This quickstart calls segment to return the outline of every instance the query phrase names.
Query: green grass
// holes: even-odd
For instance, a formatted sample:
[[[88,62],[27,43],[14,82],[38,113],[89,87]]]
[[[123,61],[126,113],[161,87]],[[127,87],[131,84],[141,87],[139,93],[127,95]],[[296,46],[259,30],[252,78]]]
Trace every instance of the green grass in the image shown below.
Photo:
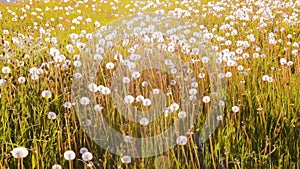
[[[228,20],[224,19],[237,9],[226,7],[224,11],[212,13],[213,9],[205,10],[209,1],[191,2],[187,5],[170,1],[170,6],[159,5],[155,7],[151,7],[141,12],[153,12],[158,9],[170,11],[176,8],[186,9],[190,8],[199,10],[199,17],[193,11],[191,16],[182,18],[205,26],[209,32],[218,24],[214,34],[232,41],[232,45],[228,46],[224,45],[215,38],[212,39],[212,44],[218,47],[219,52],[225,49],[235,52],[238,47],[235,42],[239,40],[247,40],[247,35],[252,33],[257,41],[249,42],[250,46],[242,51],[249,54],[249,58],[238,60],[236,64],[244,66],[244,70],[238,70],[237,66],[231,67],[225,66],[225,70],[232,72],[232,77],[226,79],[226,106],[223,115],[223,119],[211,138],[202,144],[198,144],[199,136],[197,132],[202,127],[203,119],[199,120],[199,124],[195,124],[194,134],[189,135],[188,143],[183,146],[177,146],[159,156],[141,159],[134,159],[128,164],[123,164],[120,157],[104,150],[92,141],[83,130],[80,124],[74,108],[67,109],[62,105],[68,101],[72,102],[71,92],[74,56],[80,52],[74,44],[74,53],[68,54],[65,45],[72,43],[69,34],[74,33],[80,34],[83,29],[88,33],[92,33],[100,28],[93,26],[96,19],[102,26],[129,14],[134,14],[147,4],[137,4],[134,11],[130,11],[134,5],[134,1],[121,1],[115,4],[119,9],[114,11],[109,3],[89,1],[81,4],[74,0],[66,2],[56,0],[48,3],[35,1],[30,5],[30,9],[23,13],[21,9],[30,2],[24,2],[13,5],[0,4],[0,10],[2,17],[0,21],[0,67],[9,66],[11,71],[9,74],[0,73],[0,79],[5,79],[5,84],[0,87],[0,168],[18,168],[19,161],[11,155],[12,148],[23,146],[29,149],[29,154],[23,161],[24,168],[41,169],[50,168],[55,164],[59,164],[66,168],[71,167],[76,168],[89,168],[81,159],[80,148],[85,147],[93,154],[92,168],[100,168],[115,169],[121,166],[126,169],[151,168],[189,169],[204,168],[280,168],[295,169],[300,168],[300,82],[300,63],[299,48],[291,46],[295,42],[300,43],[299,23],[294,25],[283,21],[283,16],[276,14],[273,20],[269,19],[264,28],[259,28],[259,18],[252,21]],[[140,134],[140,125],[126,121],[112,106],[111,100],[105,102],[105,98],[99,98],[100,102],[104,107],[110,125],[124,133],[128,130],[134,134]],[[72,63],[69,69],[55,66],[49,52],[51,47],[55,47]],[[32,80],[29,71],[31,67],[40,67],[42,63],[49,63],[49,67],[42,67],[44,73],[40,75],[38,80]],[[76,154],[76,158],[71,165],[64,159],[63,155],[66,150],[73,150]],[[233,26],[238,32],[237,36],[227,35],[232,30],[221,30],[220,26],[233,22]],[[65,10],[57,11],[45,11],[46,6],[52,9],[56,6],[75,8],[67,16]],[[12,38],[18,36],[19,32],[26,37],[21,48],[12,42]],[[102,64],[103,71],[98,78],[100,84],[111,77],[111,72],[107,71]],[[49,36],[43,34],[40,40],[35,40],[26,44],[26,40],[30,35],[34,38],[40,37],[39,31],[41,27],[49,32]],[[273,8],[273,13],[278,10],[290,15],[300,6],[293,7]],[[277,40],[282,39],[281,43],[274,45],[269,44],[268,39],[269,32],[274,32]],[[167,125],[156,127],[150,126],[151,134],[166,130]],[[252,57],[257,47],[261,48],[260,54],[266,54],[265,58],[256,58]],[[52,91],[52,97],[48,100],[41,96],[43,89]],[[285,58],[289,61],[293,61],[293,65],[289,66],[280,64],[280,58]],[[47,115],[50,110],[58,114],[55,120],[48,119]],[[48,37],[56,37],[58,41],[57,45],[46,41]],[[38,16],[34,16],[30,13],[37,7],[42,9],[42,13],[38,12]],[[262,81],[263,74],[273,78],[273,82]],[[73,24],[72,19],[82,16],[83,20],[78,24]],[[19,18],[16,22],[12,21],[13,16],[8,11],[14,11]],[[20,76],[26,77],[26,82],[21,84],[17,81]],[[241,110],[236,113],[232,112],[232,106],[238,106]],[[199,83],[199,87],[207,88],[207,81]],[[198,73],[200,66],[196,64],[191,67]],[[261,7],[253,6],[253,12],[257,11]],[[92,22],[88,23],[83,21],[87,18],[91,18]],[[36,45],[42,41],[42,51]],[[24,20],[20,22],[20,16],[27,15]],[[247,76],[239,75],[239,72],[247,72]],[[10,46],[4,47],[5,41],[10,42]],[[299,50],[297,55],[292,54],[292,50]],[[84,37],[80,37],[82,43],[87,41]],[[9,30],[9,34],[4,34],[3,29]],[[57,28],[60,23],[64,30]],[[34,30],[34,22],[39,26]],[[25,66],[17,66],[22,61]],[[289,34],[293,35],[291,39],[286,36]],[[172,95],[177,99],[175,90]],[[174,122],[170,118],[167,124]],[[94,3],[96,10],[91,10]],[[299,15],[294,19],[300,21]],[[190,58],[183,56],[187,62]],[[132,5],[128,8],[124,8],[128,4]],[[232,2],[236,7],[238,2]],[[50,22],[51,17],[56,20]],[[276,26],[279,30],[275,33]],[[285,28],[281,33],[280,28]],[[26,53],[30,58],[25,58]],[[82,13],[76,11],[81,9]],[[245,21],[246,26],[242,26]]]

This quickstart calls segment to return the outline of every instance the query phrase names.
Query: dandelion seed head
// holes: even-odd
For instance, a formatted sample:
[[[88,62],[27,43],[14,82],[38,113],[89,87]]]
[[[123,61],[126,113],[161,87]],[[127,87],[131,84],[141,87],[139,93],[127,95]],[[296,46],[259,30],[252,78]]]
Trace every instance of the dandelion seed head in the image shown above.
[[[128,95],[124,97],[124,102],[127,104],[132,104],[134,102],[135,98],[131,95]]]
[[[180,111],[178,114],[178,118],[186,118],[187,114],[185,111]]]
[[[92,153],[88,152],[86,152],[82,154],[82,160],[85,161],[90,161],[94,158],[93,157]]]
[[[81,147],[79,151],[80,153],[81,154],[85,154],[83,153],[89,152],[87,148],[86,147],[82,147],[82,149]]]
[[[187,144],[188,138],[185,136],[179,136],[176,140],[176,142],[177,144],[182,146],[186,144]]]
[[[123,156],[121,159],[122,163],[129,164],[127,163],[131,163],[131,157],[129,156]]]
[[[27,157],[29,153],[27,149],[23,147],[16,147],[18,148],[14,148],[11,152],[11,153],[14,158],[18,158],[18,159]]]
[[[240,108],[237,106],[233,106],[232,109],[233,113],[234,111],[235,113],[240,111]]]
[[[151,100],[148,98],[146,98],[142,100],[143,107],[144,106],[150,106],[151,104]]]
[[[50,119],[53,120],[57,118],[57,117],[56,113],[52,112],[49,112],[47,116],[49,120]]]
[[[68,150],[64,152],[64,159],[68,161],[74,160],[76,156],[75,152],[71,150]]]
[[[48,90],[44,90],[43,92],[42,90],[42,97],[47,98],[51,98],[52,97],[52,93]]]
[[[2,69],[2,73],[5,74],[9,74],[11,71],[9,67],[8,66],[4,66]]]
[[[210,98],[209,96],[204,96],[202,100],[204,103],[209,103],[211,99]]]
[[[149,119],[144,117],[139,120],[141,121],[139,121],[142,126],[145,126],[149,124]]]
[[[52,169],[62,169],[62,166],[58,164],[54,164],[52,167]]]
[[[82,99],[81,97],[79,101],[81,105],[88,105],[90,103],[90,99],[86,97],[82,97]]]

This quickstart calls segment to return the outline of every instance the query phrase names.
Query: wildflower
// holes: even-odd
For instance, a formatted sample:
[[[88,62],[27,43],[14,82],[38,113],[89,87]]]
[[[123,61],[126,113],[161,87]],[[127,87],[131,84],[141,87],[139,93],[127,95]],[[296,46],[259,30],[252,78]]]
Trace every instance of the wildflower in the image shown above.
[[[79,152],[81,153],[79,154],[83,154],[89,151],[88,150],[88,149],[84,147],[83,147],[81,148],[80,148]]]
[[[149,124],[149,119],[144,117],[145,118],[141,118],[139,122],[140,122],[141,125],[145,126]]]
[[[44,90],[42,93],[42,97],[47,98],[51,98],[52,97],[52,93],[48,90]]]
[[[150,106],[151,104],[151,100],[147,98],[145,99],[143,99],[142,102],[143,106]]]
[[[202,100],[204,103],[209,103],[210,101],[210,97],[208,96],[204,96]]]
[[[180,111],[178,114],[178,118],[185,118],[187,115],[185,111]]]
[[[128,77],[123,77],[123,80],[122,80],[124,84],[126,84],[130,83],[130,78]]]
[[[179,108],[180,107],[179,104],[175,103],[172,103],[169,107],[172,112],[175,111],[177,111]]]
[[[70,102],[65,102],[63,106],[66,108],[71,108],[72,107],[72,103]]]
[[[103,56],[99,54],[95,54],[94,56],[94,60],[96,61],[100,61],[99,62],[103,60]]]
[[[90,99],[86,97],[82,97],[81,99],[80,97],[80,104],[83,105],[88,105],[90,103]]]
[[[132,73],[132,77],[135,79],[139,78],[141,74],[139,73],[141,72],[135,71]]]
[[[128,136],[124,136],[124,140],[126,143],[131,142],[133,138],[131,136],[127,135]]]
[[[103,108],[101,105],[97,104],[94,106],[94,110],[97,111],[101,111]]]
[[[60,54],[59,50],[53,47],[51,48],[50,49],[50,55],[54,57],[59,55]]]
[[[121,159],[122,163],[131,163],[131,157],[129,156],[123,156]]]
[[[268,75],[263,75],[262,78],[263,81],[267,81],[269,77]]]
[[[88,86],[90,92],[97,92],[98,90],[98,86],[94,83],[90,83]]]
[[[109,62],[106,64],[106,68],[109,69],[113,69],[115,65],[113,64],[115,63]]]
[[[219,106],[221,106],[221,107],[225,105],[225,102],[222,100],[219,101]]]
[[[237,112],[239,112],[240,108],[237,106],[233,106],[232,109],[232,111],[236,113]]]
[[[49,112],[47,116],[49,120],[50,119],[53,120],[57,118],[57,115],[53,112]]]
[[[180,136],[176,139],[176,143],[179,145],[183,145],[187,144],[188,139],[187,138],[186,136]]]
[[[198,76],[200,78],[204,78],[205,77],[205,73],[201,72],[200,72]]]
[[[292,61],[288,61],[287,65],[290,66],[291,66],[295,63]]]
[[[124,97],[124,102],[127,104],[132,104],[134,102],[135,98],[133,96],[129,95],[128,95]]]
[[[142,84],[143,88],[144,87],[148,86],[148,82],[147,81],[143,81]]]
[[[76,156],[75,152],[71,150],[68,150],[64,152],[64,159],[69,161],[74,160]]]
[[[75,61],[74,62],[74,66],[76,67],[80,67],[82,65],[81,61],[77,61],[79,60]]]
[[[198,93],[197,89],[193,88],[189,90],[189,94],[192,95],[196,95]]]
[[[56,164],[52,166],[52,169],[62,169],[62,166],[58,164]]]
[[[217,117],[217,121],[220,121],[224,118],[220,115],[218,116]]]
[[[82,74],[80,73],[76,73],[73,75],[75,79],[78,79],[82,77]]]
[[[18,80],[19,83],[24,83],[26,81],[25,77],[19,77]]]
[[[2,68],[2,73],[7,74],[9,74],[11,72],[9,67],[7,66],[6,66]]]
[[[229,78],[232,77],[232,73],[230,72],[226,72],[225,77]]]
[[[144,96],[140,95],[139,94],[136,98],[137,103],[138,102],[142,102],[144,100]]]
[[[93,156],[92,153],[88,152],[86,152],[82,154],[82,158],[84,161],[88,161],[92,160]]]
[[[287,60],[285,58],[281,58],[280,60],[280,64],[283,65],[287,64]]]
[[[203,61],[201,62],[205,64],[209,62],[209,57],[205,56],[203,57],[202,57],[201,61]]]
[[[101,93],[105,95],[107,95],[111,93],[111,91],[108,87],[104,87],[101,89]]]
[[[160,89],[153,89],[152,93],[156,95],[160,93]]]
[[[269,76],[267,80],[267,81],[271,83],[272,81],[273,83],[273,78]]]
[[[13,151],[11,151],[12,156],[15,158],[24,158],[28,156],[28,150],[26,148],[22,147],[16,147],[18,148],[14,148]]]

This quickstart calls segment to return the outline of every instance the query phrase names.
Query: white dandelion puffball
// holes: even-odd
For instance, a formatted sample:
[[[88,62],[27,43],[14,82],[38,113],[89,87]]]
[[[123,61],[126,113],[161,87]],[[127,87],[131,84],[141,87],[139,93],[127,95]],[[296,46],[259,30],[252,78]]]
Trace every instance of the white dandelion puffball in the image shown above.
[[[90,99],[86,97],[82,97],[80,100],[80,104],[83,105],[88,105],[90,103]]]
[[[23,158],[27,157],[29,152],[28,151],[25,147],[16,147],[18,148],[14,148],[11,152],[11,153],[14,158]]]
[[[94,83],[90,83],[88,86],[89,91],[92,92],[97,92],[98,90],[98,86]]]
[[[11,72],[9,67],[7,66],[6,66],[2,68],[2,73],[5,74],[9,74]]]
[[[187,144],[188,138],[185,136],[180,136],[176,139],[176,143],[179,145],[183,145]]]
[[[142,102],[143,106],[150,106],[151,104],[151,100],[147,98],[145,99],[143,99]]]
[[[187,115],[185,111],[180,111],[178,114],[178,118],[186,118]]]
[[[47,98],[51,98],[52,97],[52,93],[48,90],[44,90],[42,93],[42,97]]]
[[[122,163],[131,163],[131,157],[129,156],[123,156],[121,159]]]
[[[129,95],[128,95],[124,97],[124,102],[127,104],[132,104],[134,102],[135,98],[133,96]]]
[[[52,166],[52,169],[62,169],[62,166],[58,164],[56,164]]]
[[[205,73],[201,72],[202,73],[199,73],[198,77],[200,78],[204,78],[205,77]]]
[[[144,87],[148,86],[148,82],[147,81],[143,81],[142,84],[143,88]]]
[[[104,87],[101,89],[101,93],[105,95],[107,95],[111,93],[111,92],[110,88],[106,87]]]
[[[180,107],[179,104],[175,103],[172,103],[169,107],[172,112],[175,111],[177,111],[179,108]]]
[[[101,111],[103,108],[101,105],[97,104],[94,106],[94,110],[97,111]]]
[[[71,150],[68,150],[64,152],[64,159],[70,161],[70,160],[74,160],[76,156],[75,152]]]
[[[145,126],[149,124],[149,119],[147,118],[141,118],[139,122],[140,122],[141,125]]]
[[[141,72],[135,71],[132,73],[132,77],[135,79],[139,78],[141,74],[139,73]]]
[[[160,93],[160,89],[153,89],[152,93],[153,91],[153,95],[154,93],[156,95]]]
[[[225,104],[226,103],[222,100],[219,101],[219,106],[223,107]]]
[[[71,108],[72,107],[72,103],[70,102],[65,102],[63,106],[66,108]]]
[[[217,120],[219,121],[223,120],[223,118],[220,114],[218,117],[217,115]]]
[[[201,61],[203,61],[201,62],[205,64],[209,62],[209,57],[205,56],[203,57],[202,57]]]
[[[93,157],[92,153],[88,152],[86,152],[82,154],[82,160],[86,161],[90,161],[94,158]]]
[[[126,84],[130,83],[130,78],[128,77],[123,77],[123,83]]]
[[[115,67],[114,63],[110,62],[109,61],[106,65],[106,68],[109,69],[113,69]]]
[[[18,80],[19,83],[25,83],[26,80],[25,77],[19,77]]]
[[[57,118],[57,115],[53,112],[49,112],[47,116],[49,120],[50,119],[53,120]]]
[[[209,96],[204,96],[202,100],[204,103],[209,103],[211,99],[210,98]]]
[[[189,90],[189,94],[192,95],[196,95],[198,93],[197,89],[193,88]]]
[[[136,98],[137,103],[138,102],[142,102],[144,100],[144,96],[140,95],[139,94]]]
[[[263,75],[262,78],[263,81],[267,81],[269,77],[268,75]]]
[[[133,138],[131,136],[127,135],[128,136],[124,136],[124,140],[126,143],[131,142]]]
[[[85,154],[83,153],[89,152],[87,148],[83,147],[82,148],[81,147],[79,151],[80,153],[81,154]]]
[[[237,112],[239,112],[240,108],[237,106],[233,106],[232,109],[232,111],[236,113]]]

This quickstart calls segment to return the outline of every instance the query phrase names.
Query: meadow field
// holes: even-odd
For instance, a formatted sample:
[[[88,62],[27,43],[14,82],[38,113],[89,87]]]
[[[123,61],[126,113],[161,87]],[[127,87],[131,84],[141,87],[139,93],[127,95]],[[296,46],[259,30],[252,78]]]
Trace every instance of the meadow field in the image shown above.
[[[144,1],[124,0],[42,0],[7,1],[2,0],[0,4],[0,169],[7,169],[130,169],[265,169],[300,169],[300,162],[300,0],[169,0]],[[133,143],[134,138],[147,138],[161,134],[168,131],[173,138],[152,142],[152,147]],[[129,109],[119,107],[124,103],[136,107],[127,112],[138,112],[150,118],[143,118],[136,114],[123,114]],[[108,125],[123,136],[125,142],[114,148],[115,143],[119,143]],[[141,61],[140,71],[135,63],[141,58],[154,59],[154,67]],[[193,123],[182,127],[182,119],[194,118]],[[129,76],[118,68],[123,65],[129,69]],[[210,128],[209,117],[213,122],[214,128],[206,130],[202,134],[203,128]],[[162,65],[170,67],[170,72],[158,69]],[[153,95],[164,93],[163,101]],[[213,98],[221,95],[223,99],[218,102]],[[211,61],[216,61],[218,67],[210,65]],[[116,87],[122,87],[119,95]],[[155,148],[162,143],[167,146]],[[209,71],[218,70],[218,74]],[[163,102],[164,109],[159,109]],[[175,58],[181,62],[171,61]],[[217,114],[209,115],[215,110]],[[178,135],[183,129],[184,133]]]

